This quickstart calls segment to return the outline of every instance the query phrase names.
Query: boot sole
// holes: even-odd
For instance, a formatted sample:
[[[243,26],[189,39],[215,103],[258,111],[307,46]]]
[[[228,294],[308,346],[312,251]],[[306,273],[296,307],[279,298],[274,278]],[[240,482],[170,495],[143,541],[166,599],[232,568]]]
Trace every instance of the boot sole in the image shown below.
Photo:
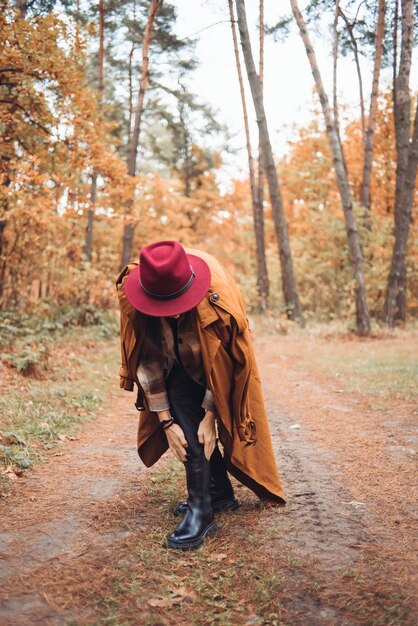
[[[167,538],[165,542],[165,547],[178,550],[185,551],[198,548],[203,542],[208,535],[215,534],[218,529],[217,521],[213,521],[198,538],[193,541],[185,542],[175,542],[171,541]]]

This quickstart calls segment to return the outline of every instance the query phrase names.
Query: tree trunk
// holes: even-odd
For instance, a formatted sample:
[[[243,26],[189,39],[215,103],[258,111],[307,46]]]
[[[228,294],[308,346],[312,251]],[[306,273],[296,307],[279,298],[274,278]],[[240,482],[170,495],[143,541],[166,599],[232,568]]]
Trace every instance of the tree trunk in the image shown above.
[[[15,6],[21,17],[24,19],[26,18],[27,8],[27,1],[25,0],[16,0],[15,2]]]
[[[406,317],[406,288],[407,274],[406,265],[407,247],[411,218],[416,176],[418,154],[418,102],[416,108],[412,142],[410,138],[411,114],[411,105],[409,84],[412,58],[414,26],[413,0],[402,0],[402,32],[401,51],[398,75],[395,82],[395,129],[397,158],[396,175],[395,205],[394,210],[395,238],[385,300],[385,315],[386,323],[392,328],[397,321],[405,322]]]
[[[181,152],[183,159],[182,167],[183,179],[183,195],[189,199],[191,195],[192,169],[192,139],[188,130],[188,125],[186,103],[180,99],[178,102],[178,108],[180,124],[181,125],[183,142],[181,148]],[[193,228],[193,211],[188,214],[192,228]],[[186,94],[186,87],[180,83],[180,86],[184,94]]]
[[[361,72],[357,42],[354,36],[353,31],[354,23],[350,23],[345,14],[339,6],[339,13],[343,19],[346,25],[347,30],[352,44],[353,50],[356,69],[358,78],[360,101],[361,121],[363,145],[365,142],[365,108],[364,103],[363,84]]]
[[[133,83],[132,79],[133,71],[133,57],[135,49],[135,43],[132,43],[131,49],[129,55],[128,71],[129,93],[129,103],[128,110],[129,108],[128,119],[128,145],[130,145],[132,138],[132,131],[133,109]]]
[[[120,265],[120,269],[123,269],[131,260],[132,245],[134,233],[135,228],[133,224],[129,223],[124,225],[122,245],[122,253]]]
[[[98,172],[95,167],[93,171],[90,189],[90,207],[88,211],[88,215],[86,231],[86,235],[84,249],[84,253],[88,262],[92,262],[93,244],[93,237],[95,210],[97,190],[97,184]],[[99,53],[98,58],[99,62],[99,66],[98,70],[99,74],[98,88],[99,88],[100,101],[101,103],[104,86],[104,9],[103,0],[99,0]]]
[[[247,23],[245,5],[244,0],[236,0],[239,31],[245,64],[257,118],[257,122],[261,139],[263,160],[269,187],[274,223],[279,246],[279,254],[282,278],[282,287],[288,319],[296,319],[300,324],[304,322],[295,279],[287,226],[278,178],[275,166],[265,113],[260,81],[256,71],[252,52]]]
[[[259,198],[255,174],[254,161],[252,153],[248,115],[239,51],[235,22],[234,10],[232,0],[228,0],[230,15],[230,19],[236,64],[243,114],[246,142],[249,170],[250,185],[252,205],[256,248],[257,289],[259,300],[259,309],[263,312],[266,308],[266,287],[267,271],[265,259],[264,238],[264,222],[262,210],[262,205],[260,212]]]
[[[337,88],[337,74],[338,52],[338,47],[339,35],[338,30],[339,6],[339,0],[336,0],[335,5],[335,10],[333,28],[333,105],[334,121],[337,129],[339,129],[338,103]]]
[[[259,132],[258,143],[258,173],[257,200],[256,209],[258,213],[259,235],[259,242],[260,258],[258,262],[260,268],[258,278],[258,290],[260,297],[261,308],[263,311],[267,310],[269,303],[269,282],[265,250],[264,206],[264,171],[263,166],[262,143],[260,134]],[[262,94],[263,96],[264,76],[264,0],[260,0],[259,7],[259,26],[260,30],[259,37],[259,75]]]
[[[149,49],[152,38],[154,23],[158,9],[162,0],[151,0],[148,15],[147,23],[144,35],[142,47],[142,62],[138,101],[135,113],[134,125],[131,142],[128,148],[128,173],[132,176],[136,176],[136,164],[139,142],[140,129],[143,111],[144,101],[145,94],[147,90],[149,81]]]
[[[90,207],[88,211],[87,221],[86,234],[84,249],[84,253],[86,258],[88,262],[92,262],[93,242],[93,237],[94,221],[96,200],[97,184],[98,173],[96,169],[94,169],[91,182],[90,189]]]
[[[4,290],[4,282],[6,266],[5,246],[5,242],[4,233],[7,223],[7,219],[0,219],[0,308],[1,310],[2,298]]]
[[[378,0],[378,14],[375,39],[375,53],[369,113],[366,132],[366,137],[364,149],[363,171],[362,182],[360,193],[360,201],[363,207],[370,210],[370,188],[372,165],[377,108],[377,103],[379,87],[379,82],[382,59],[384,31],[385,27],[386,0]],[[365,216],[369,223],[369,210]]]
[[[187,143],[185,146],[185,153],[183,165],[183,175],[184,189],[183,193],[185,197],[190,198],[191,194],[191,182],[192,168],[190,151],[190,147]]]
[[[151,0],[149,8],[147,22],[142,45],[142,65],[137,106],[135,112],[134,126],[130,143],[128,147],[127,163],[128,173],[131,176],[135,176],[141,123],[144,105],[144,98],[148,87],[149,69],[149,50],[152,37],[155,19],[162,0]],[[132,252],[134,232],[135,228],[134,224],[130,222],[124,225],[122,254],[121,258],[120,269],[122,269],[130,260]],[[133,204],[133,198],[127,203],[126,210],[126,215],[130,214]]]
[[[103,0],[99,0],[99,62],[99,91],[102,96],[104,82],[104,7]]]
[[[363,263],[363,258],[353,208],[353,203],[337,129],[327,96],[322,81],[315,55],[303,17],[300,11],[296,0],[290,0],[292,11],[296,21],[305,47],[320,100],[326,126],[328,138],[333,158],[339,192],[341,199],[344,215],[349,251],[349,259],[356,285],[356,318],[357,332],[362,336],[370,334],[370,318],[367,304]]]
[[[399,8],[399,4],[398,0],[395,0],[394,18],[393,31],[393,53],[392,76],[392,90],[394,109],[396,109],[396,82],[398,59],[398,46]],[[395,121],[396,124],[396,118]]]

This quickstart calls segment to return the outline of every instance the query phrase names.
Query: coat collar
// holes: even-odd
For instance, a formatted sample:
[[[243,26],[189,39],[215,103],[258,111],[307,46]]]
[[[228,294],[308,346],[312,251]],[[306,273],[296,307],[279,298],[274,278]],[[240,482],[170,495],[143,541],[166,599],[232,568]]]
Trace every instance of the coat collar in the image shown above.
[[[215,310],[210,303],[210,299],[212,294],[210,290],[203,300],[198,304],[197,309],[198,316],[200,320],[200,324],[202,328],[206,327],[219,319],[218,313]]]
[[[246,327],[247,322],[245,313],[241,310],[231,304],[224,295],[221,290],[217,291],[211,288],[205,298],[197,307],[197,311],[200,324],[203,329],[220,319],[225,318],[225,314],[231,315],[235,320],[239,332],[243,332]]]

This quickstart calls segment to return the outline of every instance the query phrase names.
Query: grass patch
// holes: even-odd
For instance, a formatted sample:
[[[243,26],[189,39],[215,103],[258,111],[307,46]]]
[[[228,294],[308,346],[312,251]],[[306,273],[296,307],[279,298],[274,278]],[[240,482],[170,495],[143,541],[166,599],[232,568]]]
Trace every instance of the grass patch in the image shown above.
[[[61,306],[48,302],[40,302],[29,312],[23,312],[19,310],[12,310],[0,312],[0,362],[15,369],[24,376],[33,377],[43,377],[47,374],[50,362],[53,358],[53,349],[56,342],[82,329],[89,329],[88,337],[98,339],[104,339],[116,336],[118,331],[118,323],[116,314],[112,311],[102,311],[90,305],[84,305],[76,307]]]
[[[103,339],[100,332],[96,335],[87,328],[73,328],[66,333],[65,338],[51,343],[53,356],[44,375],[40,378],[27,377],[11,368],[3,368],[4,375],[0,397],[0,471],[0,487],[6,487],[9,481],[7,477],[25,470],[41,459],[45,451],[53,448],[57,443],[73,436],[80,425],[92,417],[102,405],[106,395],[105,389],[111,380],[117,381],[118,363],[118,347],[116,339]]]
[[[407,343],[389,341],[383,342],[360,342],[353,345],[334,342],[322,343],[316,343],[314,352],[309,354],[309,359],[322,370],[337,377],[339,384],[344,391],[368,394],[385,399],[393,397],[408,400],[414,400],[418,395],[418,363],[416,356],[418,345],[418,341],[415,337],[415,346]]]
[[[136,561],[125,566],[118,576],[118,585],[114,584],[109,597],[101,599],[101,610],[105,615],[96,624],[122,624],[126,623],[159,624],[186,623],[192,626],[208,625],[229,626],[246,622],[249,614],[261,624],[280,624],[282,584],[282,565],[266,563],[262,550],[258,551],[262,544],[263,537],[256,538],[250,527],[245,529],[246,524],[257,523],[258,518],[263,516],[264,510],[245,512],[241,520],[242,510],[217,516],[219,531],[214,537],[207,540],[196,550],[185,552],[170,550],[163,546],[165,538],[181,520],[170,515],[170,509],[183,495],[185,480],[183,467],[174,460],[154,473],[147,487],[147,504],[151,517],[151,531],[141,532],[137,535],[133,551]],[[245,542],[241,543],[238,535],[244,531]],[[287,570],[287,565],[283,563],[283,570]],[[136,584],[130,588],[133,580]]]
[[[341,322],[311,325],[304,329],[299,329],[295,323],[286,324],[273,319],[258,319],[254,320],[255,334],[282,335],[279,341],[283,355],[287,352],[290,358],[297,357],[299,363],[309,371],[322,371],[335,378],[337,386],[342,392],[368,394],[384,402],[387,398],[403,399],[407,401],[415,401],[418,395],[418,362],[416,356],[418,352],[418,332],[415,326],[407,330],[397,329],[391,331],[375,326],[371,338],[360,338],[348,332]]]

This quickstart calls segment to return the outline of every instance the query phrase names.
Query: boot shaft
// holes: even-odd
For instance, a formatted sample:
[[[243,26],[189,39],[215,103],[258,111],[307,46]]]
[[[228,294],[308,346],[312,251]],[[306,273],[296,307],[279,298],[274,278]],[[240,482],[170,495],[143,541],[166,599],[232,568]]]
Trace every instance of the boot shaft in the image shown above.
[[[186,476],[188,496],[188,502],[189,506],[192,511],[200,511],[200,514],[207,515],[212,513],[211,494],[210,490],[211,466],[210,462],[205,457],[191,460],[185,462]]]

